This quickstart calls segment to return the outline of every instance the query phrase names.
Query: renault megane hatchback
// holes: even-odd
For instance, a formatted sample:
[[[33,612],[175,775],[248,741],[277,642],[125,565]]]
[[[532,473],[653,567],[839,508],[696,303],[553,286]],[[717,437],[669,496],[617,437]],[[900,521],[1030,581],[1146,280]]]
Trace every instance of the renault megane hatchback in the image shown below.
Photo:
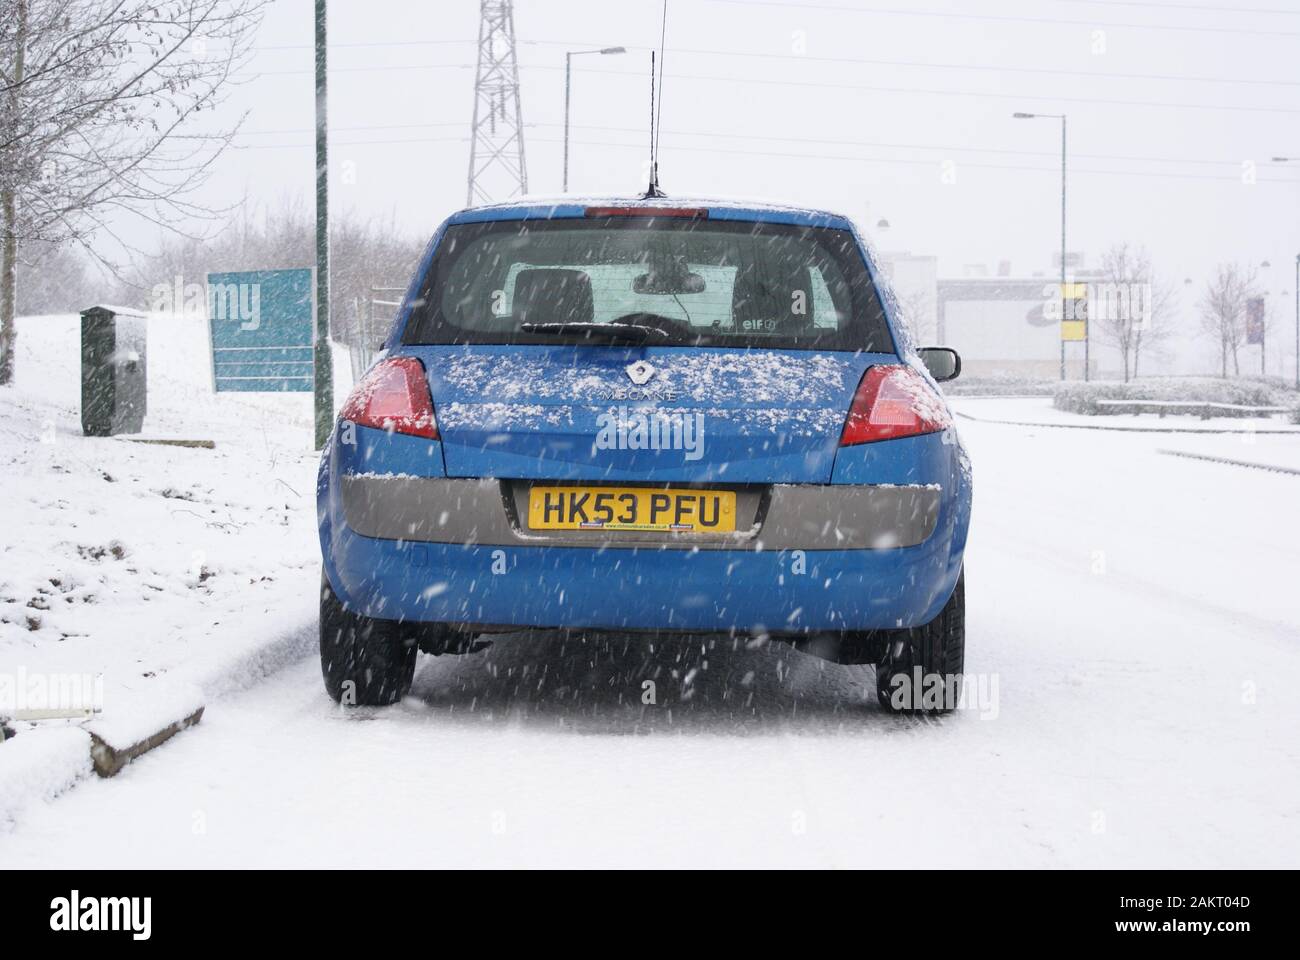
[[[326,689],[349,705],[394,703],[411,685],[417,652],[466,653],[480,634],[525,628],[772,638],[842,663],[876,663],[879,701],[889,710],[951,709],[963,669],[964,636],[962,562],[972,497],[967,459],[936,381],[956,377],[960,364],[954,351],[914,347],[870,253],[847,219],[827,212],[661,199],[518,204],[465,209],[441,225],[427,248],[380,356],[344,404],[319,468],[318,509],[323,562],[319,643]]]

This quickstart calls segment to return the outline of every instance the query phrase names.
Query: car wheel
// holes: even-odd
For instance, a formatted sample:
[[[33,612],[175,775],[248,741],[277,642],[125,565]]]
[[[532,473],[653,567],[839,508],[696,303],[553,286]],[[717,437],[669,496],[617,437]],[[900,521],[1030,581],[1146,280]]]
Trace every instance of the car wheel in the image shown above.
[[[894,713],[948,713],[958,705],[964,665],[964,572],[959,577],[953,593],[939,614],[931,622],[919,627],[889,632],[884,657],[877,667],[876,680],[878,702],[882,708]]]
[[[347,609],[334,592],[326,577],[322,576],[320,607],[320,656],[325,687],[332,699],[345,705],[381,706],[397,702],[409,691],[413,678],[417,652],[416,639],[397,622],[363,617]]]

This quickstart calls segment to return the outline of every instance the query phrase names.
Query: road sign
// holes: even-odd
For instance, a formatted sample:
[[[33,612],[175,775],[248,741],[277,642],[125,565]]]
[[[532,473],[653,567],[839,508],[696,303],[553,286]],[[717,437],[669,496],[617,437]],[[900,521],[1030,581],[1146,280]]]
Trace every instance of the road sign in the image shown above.
[[[1062,322],[1060,326],[1061,340],[1069,342],[1083,342],[1086,338],[1086,322],[1081,320],[1068,320]]]
[[[212,354],[213,386],[217,392],[313,392],[313,346],[315,309],[313,268],[217,273],[208,274],[207,300]]]

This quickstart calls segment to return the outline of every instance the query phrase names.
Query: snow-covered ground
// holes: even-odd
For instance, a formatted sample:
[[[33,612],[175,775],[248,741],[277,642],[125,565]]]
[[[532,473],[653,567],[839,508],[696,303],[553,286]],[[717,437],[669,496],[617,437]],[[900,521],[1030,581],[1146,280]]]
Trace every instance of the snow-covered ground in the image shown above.
[[[89,438],[81,435],[79,321],[77,316],[20,318],[16,385],[0,392],[0,673],[16,685],[52,677],[71,679],[102,676],[102,714],[95,724],[104,735],[149,736],[162,714],[247,683],[311,645],[320,554],[315,541],[314,469],[310,395],[212,395],[202,319],[159,315],[149,319],[148,414],[141,437],[212,440],[214,449],[144,444],[121,438]],[[86,770],[55,761],[69,736],[45,722],[37,729],[18,724],[18,738],[0,748],[0,831],[33,780],[13,764],[43,769],[36,794],[50,794]]]
[[[505,636],[479,655],[422,659],[411,698],[392,709],[344,711],[328,701],[311,655],[247,690],[210,701],[202,723],[107,781],[89,780],[52,803],[30,807],[0,843],[4,866],[574,865],[1061,866],[1300,866],[1300,608],[1294,591],[1300,563],[1300,477],[1164,455],[1170,447],[1259,462],[1295,463],[1300,435],[1174,435],[1029,427],[960,420],[974,463],[977,490],[967,566],[968,670],[980,695],[972,708],[934,722],[893,718],[875,708],[871,669],[829,665],[777,645],[755,649],[685,640],[652,645],[640,637],[564,642],[546,635]],[[237,625],[203,623],[205,643],[234,643],[261,618],[269,631],[304,615],[314,597],[311,531],[291,512],[285,541],[252,540],[211,555],[217,571],[262,603]],[[279,569],[275,588],[246,582],[281,558],[300,558],[305,566]],[[225,503],[224,479],[210,477],[204,497]],[[658,684],[657,705],[640,702],[645,679]],[[161,544],[180,537],[175,527],[150,533]],[[179,573],[172,591],[194,592]]]

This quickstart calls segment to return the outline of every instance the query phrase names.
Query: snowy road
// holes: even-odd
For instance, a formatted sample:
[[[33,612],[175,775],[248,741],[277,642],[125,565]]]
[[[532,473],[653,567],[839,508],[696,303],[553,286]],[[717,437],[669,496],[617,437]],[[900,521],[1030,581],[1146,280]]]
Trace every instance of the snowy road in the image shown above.
[[[411,701],[389,710],[341,712],[326,699],[314,660],[295,665],[248,692],[211,703],[202,723],[111,781],[87,782],[29,816],[0,841],[0,863],[7,867],[66,866],[512,865],[1123,866],[1300,866],[1300,511],[1300,477],[1162,455],[1167,448],[1258,462],[1294,463],[1300,437],[1170,436],[1019,427],[961,421],[976,473],[975,511],[967,563],[968,669],[997,696],[996,707],[929,722],[888,717],[875,708],[871,669],[832,666],[777,646],[751,650],[683,641],[648,650],[644,641],[567,642],[540,636],[503,640],[476,657],[422,659]],[[644,679],[658,681],[659,705],[639,702]]]

